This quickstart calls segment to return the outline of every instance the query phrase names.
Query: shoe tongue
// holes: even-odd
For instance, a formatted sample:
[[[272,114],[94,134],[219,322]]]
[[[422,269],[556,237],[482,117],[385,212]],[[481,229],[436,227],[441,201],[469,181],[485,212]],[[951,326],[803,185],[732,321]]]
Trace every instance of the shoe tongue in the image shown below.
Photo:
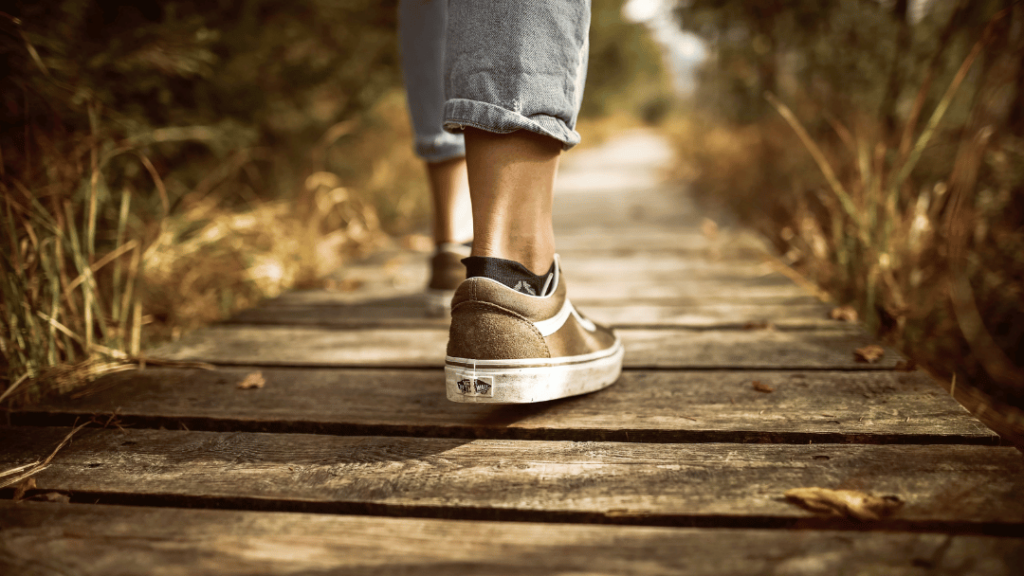
[[[547,272],[541,275],[534,274],[522,264],[515,261],[497,258],[471,256],[462,260],[467,270],[467,278],[484,277],[498,282],[516,291],[533,296],[547,296],[549,291],[553,288],[553,280],[555,272],[555,263],[553,262]]]

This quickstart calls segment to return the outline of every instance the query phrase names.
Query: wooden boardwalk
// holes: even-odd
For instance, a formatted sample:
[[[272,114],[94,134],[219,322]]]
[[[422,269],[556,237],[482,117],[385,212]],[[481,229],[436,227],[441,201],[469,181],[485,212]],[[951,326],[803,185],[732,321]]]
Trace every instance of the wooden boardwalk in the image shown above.
[[[447,335],[445,321],[426,317],[417,293],[425,281],[425,255],[393,250],[341,271],[339,280],[356,290],[293,292],[150,355],[216,364],[216,371],[178,366],[117,374],[98,382],[86,393],[10,414],[10,425],[0,428],[0,471],[47,457],[77,419],[108,425],[83,429],[36,478],[24,501],[0,500],[0,574],[690,574],[1021,574],[1024,566],[1024,460],[920,372],[901,371],[894,350],[872,365],[855,361],[854,350],[872,341],[858,326],[826,319],[829,307],[773,269],[756,241],[741,232],[711,229],[681,193],[659,184],[658,167],[667,160],[663,142],[641,131],[568,156],[559,181],[555,225],[572,300],[592,316],[617,326],[627,349],[625,373],[615,386],[593,395],[522,407],[448,403],[441,369]],[[867,521],[811,512],[785,499],[786,491],[805,486],[897,496],[903,504],[889,516]],[[262,387],[239,388],[245,379],[262,381]]]

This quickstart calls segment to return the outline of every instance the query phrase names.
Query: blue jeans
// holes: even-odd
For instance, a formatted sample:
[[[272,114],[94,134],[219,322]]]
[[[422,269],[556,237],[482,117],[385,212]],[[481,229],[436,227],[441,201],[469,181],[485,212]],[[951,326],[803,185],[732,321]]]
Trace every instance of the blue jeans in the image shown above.
[[[399,6],[399,30],[401,59],[414,131],[416,153],[429,163],[465,156],[461,130],[470,126],[498,134],[526,130],[559,140],[566,151],[581,141],[575,127],[585,82],[589,47],[590,0],[401,0]]]

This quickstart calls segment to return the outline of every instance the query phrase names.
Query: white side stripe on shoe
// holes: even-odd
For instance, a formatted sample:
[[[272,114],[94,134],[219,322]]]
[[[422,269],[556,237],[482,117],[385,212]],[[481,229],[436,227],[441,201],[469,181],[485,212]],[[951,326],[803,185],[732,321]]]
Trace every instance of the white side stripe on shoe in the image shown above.
[[[580,325],[584,327],[588,332],[592,332],[596,331],[596,327],[593,322],[589,320],[582,317],[573,306],[572,310],[572,314]]]
[[[579,324],[584,327],[587,331],[592,332],[596,330],[596,326],[588,320],[580,316],[568,299],[566,299],[562,307],[556,315],[546,320],[534,322],[535,327],[539,330],[542,336],[546,337],[556,332],[563,326],[570,316],[574,316]]]

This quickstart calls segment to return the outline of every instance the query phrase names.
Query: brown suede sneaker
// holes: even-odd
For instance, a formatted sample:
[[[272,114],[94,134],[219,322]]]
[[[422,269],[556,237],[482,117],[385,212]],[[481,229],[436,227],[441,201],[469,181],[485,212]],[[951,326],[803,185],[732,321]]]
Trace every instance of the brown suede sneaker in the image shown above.
[[[516,291],[492,279],[481,277],[468,278],[458,288],[452,301],[452,320],[445,367],[448,400],[467,403],[527,403],[544,401],[592,392],[607,387],[617,380],[621,372],[623,348],[619,339],[610,329],[595,324],[581,315],[568,300],[557,254],[554,276],[543,296],[533,296]]]
[[[461,260],[470,254],[470,248],[462,244],[442,244],[435,252],[431,260],[431,276],[425,294],[428,315],[438,317],[445,316],[449,313],[451,300],[457,288],[466,278],[466,270]]]

